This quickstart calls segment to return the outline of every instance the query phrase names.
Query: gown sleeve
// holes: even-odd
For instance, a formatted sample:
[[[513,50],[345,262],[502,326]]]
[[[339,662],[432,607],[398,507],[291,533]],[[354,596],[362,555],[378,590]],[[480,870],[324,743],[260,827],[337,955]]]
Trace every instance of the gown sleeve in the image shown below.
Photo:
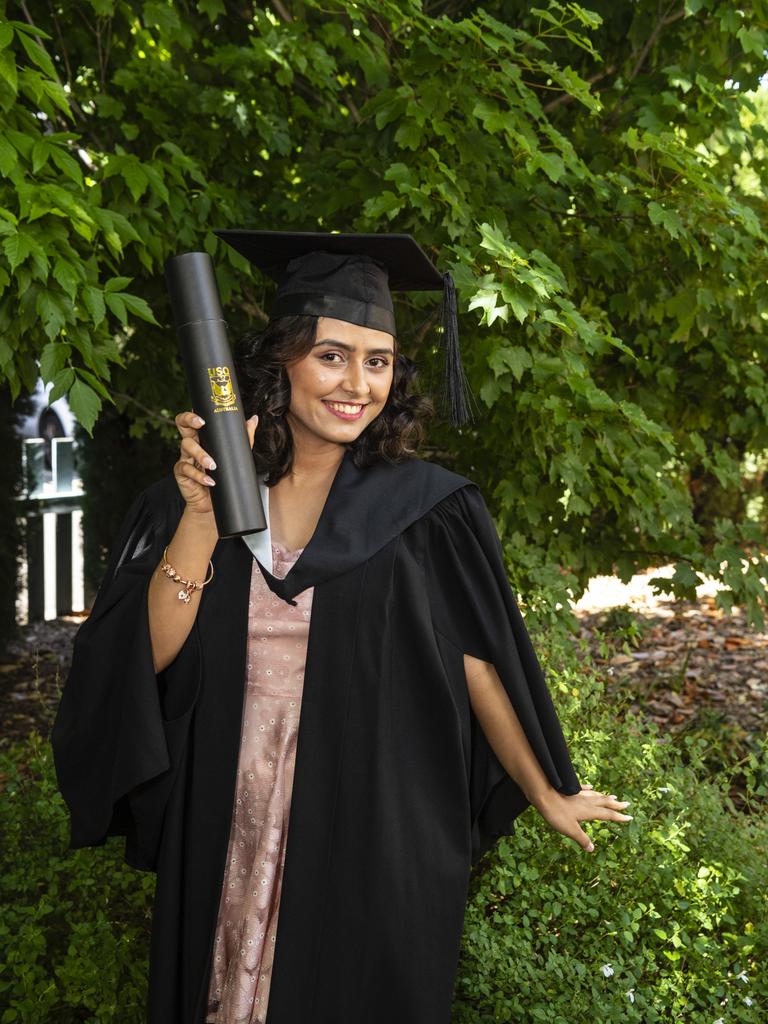
[[[499,537],[479,489],[473,484],[459,489],[434,507],[427,569],[434,629],[442,646],[456,653],[453,661],[466,687],[462,654],[467,653],[494,665],[539,763],[553,786],[564,795],[579,793],[581,787],[570,758],[564,735],[543,673],[507,577]],[[470,728],[469,773],[473,860],[477,861],[499,836],[514,832],[514,819],[530,804],[522,790],[501,766],[469,704]]]
[[[76,634],[71,665],[50,737],[59,788],[70,813],[72,848],[102,845],[110,834],[126,836],[126,860],[135,867],[151,870],[155,864],[165,808],[182,756],[191,714],[199,688],[201,668],[197,622],[175,660],[161,673],[155,673],[149,634],[147,595],[150,580],[177,526],[184,507],[171,474],[140,494],[125,516],[91,612]]]

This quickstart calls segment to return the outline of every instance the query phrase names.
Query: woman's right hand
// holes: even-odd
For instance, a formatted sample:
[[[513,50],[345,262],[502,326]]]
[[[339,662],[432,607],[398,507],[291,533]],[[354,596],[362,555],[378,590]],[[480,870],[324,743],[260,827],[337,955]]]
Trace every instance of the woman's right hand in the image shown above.
[[[216,468],[213,459],[199,444],[198,429],[204,424],[204,420],[192,411],[185,411],[176,415],[175,423],[181,436],[179,460],[175,464],[173,470],[177,485],[189,511],[201,515],[212,515],[213,511],[210,495],[210,488],[215,485],[215,481],[208,473]],[[259,416],[254,414],[246,423],[250,445],[252,449]]]

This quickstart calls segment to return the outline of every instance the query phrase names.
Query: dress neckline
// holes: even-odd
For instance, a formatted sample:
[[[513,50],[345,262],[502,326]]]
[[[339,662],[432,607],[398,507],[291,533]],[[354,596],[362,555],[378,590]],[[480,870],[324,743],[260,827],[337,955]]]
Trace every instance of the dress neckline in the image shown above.
[[[304,551],[305,546],[294,549],[290,549],[280,542],[274,540],[271,542],[273,550],[277,552],[282,556],[280,560],[293,560],[299,556]]]
[[[294,567],[299,560],[304,548],[299,548],[294,550],[290,550],[280,543],[275,541],[271,542],[273,564],[272,573],[277,579],[284,580]]]

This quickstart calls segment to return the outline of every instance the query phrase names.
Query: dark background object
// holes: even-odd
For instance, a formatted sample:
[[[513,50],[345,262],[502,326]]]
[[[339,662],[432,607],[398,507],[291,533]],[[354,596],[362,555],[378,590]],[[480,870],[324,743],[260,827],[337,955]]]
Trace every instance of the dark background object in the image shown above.
[[[0,389],[0,443],[6,456],[5,482],[0,495],[0,661],[5,656],[8,643],[18,635],[16,620],[16,603],[19,567],[24,537],[24,523],[20,516],[17,500],[22,488],[21,439],[19,435],[19,422],[30,413],[32,401],[27,394],[20,395],[14,404],[8,387],[4,384]]]
[[[231,537],[265,529],[267,525],[247,433],[241,398],[211,260],[206,252],[189,252],[169,258],[165,265],[167,284],[193,408],[206,422],[199,432],[201,443],[217,464],[216,486],[210,490],[219,537]]]
[[[170,440],[159,430],[137,437],[131,434],[131,416],[105,404],[90,436],[78,423],[75,428],[78,472],[83,481],[83,542],[85,607],[90,608],[106,568],[109,550],[117,536],[126,511],[143,489],[170,473],[173,464],[179,456],[178,443]]]

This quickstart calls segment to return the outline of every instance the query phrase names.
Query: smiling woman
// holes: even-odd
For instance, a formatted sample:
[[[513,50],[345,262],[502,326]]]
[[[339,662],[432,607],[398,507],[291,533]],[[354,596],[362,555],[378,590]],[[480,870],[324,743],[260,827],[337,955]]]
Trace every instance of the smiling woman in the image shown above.
[[[289,469],[294,448],[293,430],[318,431],[332,441],[348,444],[355,464],[361,468],[379,457],[391,462],[415,453],[424,436],[425,426],[435,413],[433,402],[427,396],[410,391],[416,376],[415,362],[401,351],[393,335],[335,319],[304,314],[274,318],[263,332],[245,336],[237,347],[237,370],[247,417],[258,411],[259,423],[253,450],[257,471],[266,475],[268,485],[277,482]],[[342,427],[344,433],[328,433],[346,421],[354,425],[354,429]],[[364,406],[349,414],[344,411],[346,406]]]
[[[293,402],[288,413],[293,437],[302,429],[327,434],[330,441],[353,441],[357,435],[357,430],[350,430],[346,436],[335,431],[325,416],[318,417],[318,411],[329,412],[337,419],[360,425],[365,429],[384,409],[393,380],[394,340],[391,336],[370,328],[321,317],[317,326],[317,339],[309,356],[288,368]]]
[[[246,255],[269,266],[281,280],[270,324],[241,348],[239,377],[268,526],[262,534],[219,540],[210,497],[216,467],[197,435],[203,420],[192,410],[176,415],[181,451],[172,473],[140,494],[128,512],[91,615],[79,632],[52,739],[60,785],[72,813],[72,845],[97,845],[113,834],[125,835],[128,862],[157,871],[147,1024],[448,1024],[471,865],[529,804],[585,850],[592,847],[580,819],[623,820],[616,798],[579,785],[545,680],[507,580],[498,535],[476,484],[415,454],[432,404],[409,390],[415,367],[398,348],[390,284],[410,289],[442,288],[451,314],[453,290],[409,236],[287,235],[241,231],[236,240]],[[444,331],[452,422],[461,421],[460,370],[455,333]]]

